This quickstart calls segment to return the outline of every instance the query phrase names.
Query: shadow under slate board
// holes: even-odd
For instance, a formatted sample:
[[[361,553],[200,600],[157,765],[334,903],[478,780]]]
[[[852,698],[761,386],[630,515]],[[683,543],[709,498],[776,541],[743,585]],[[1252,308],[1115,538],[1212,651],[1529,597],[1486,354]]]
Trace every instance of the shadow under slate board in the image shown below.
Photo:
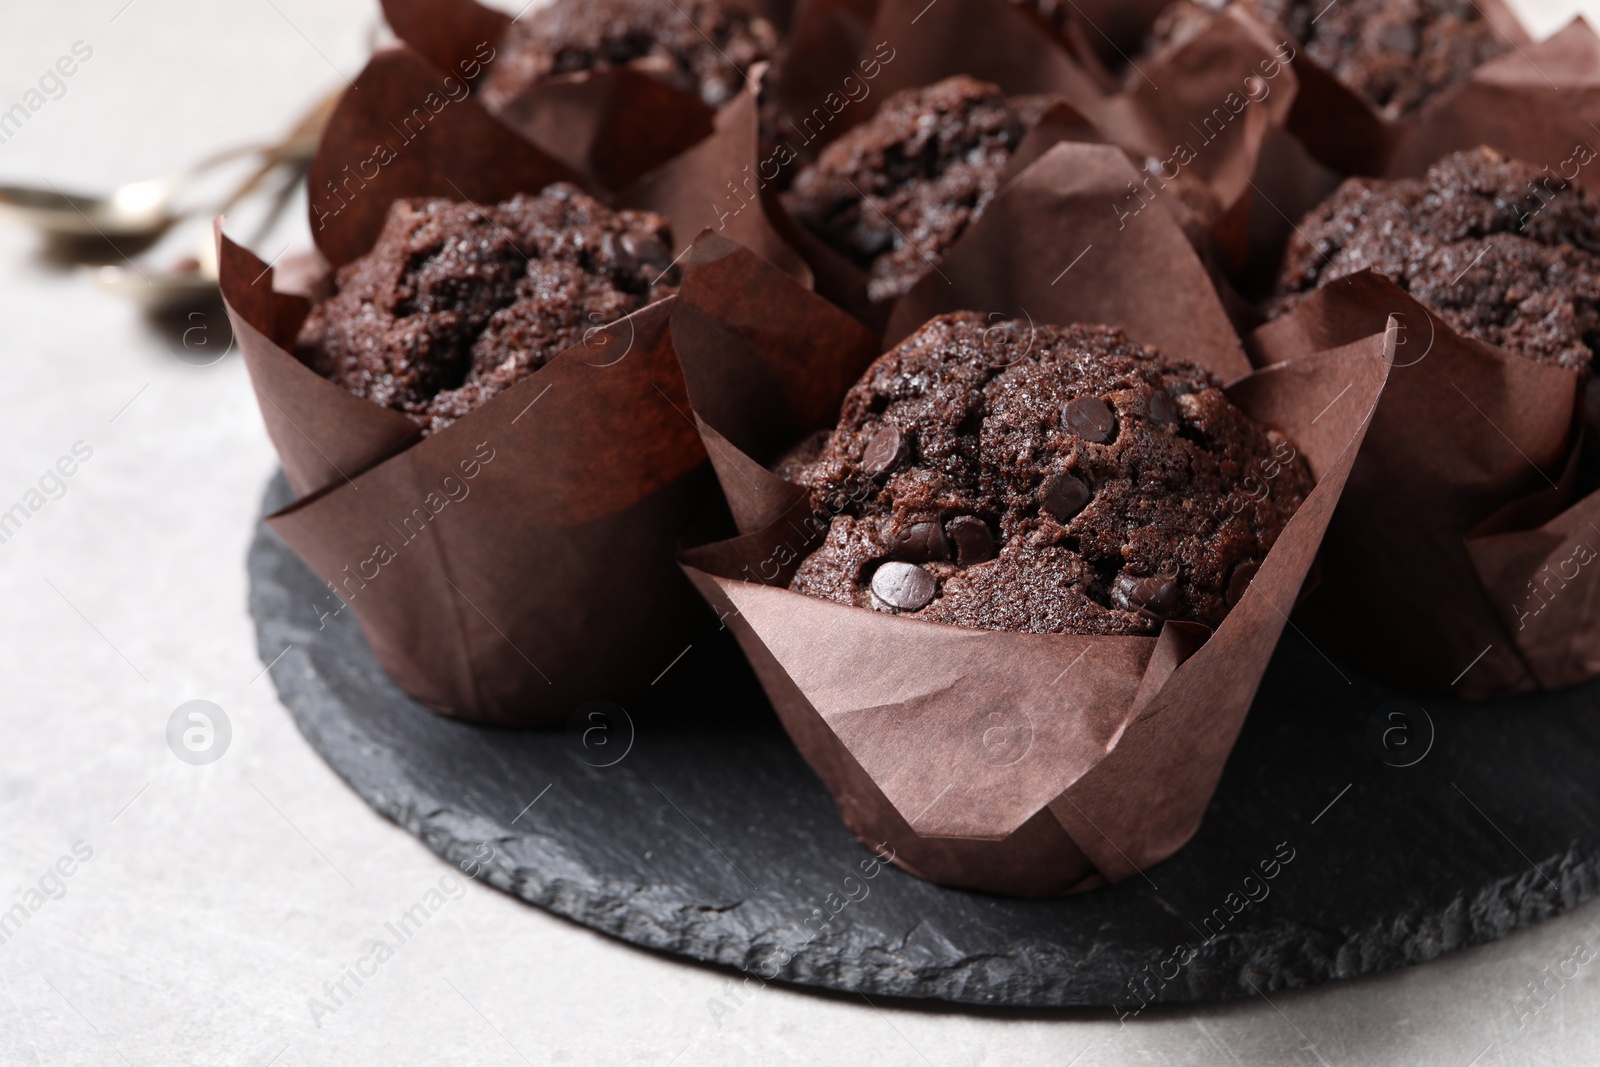
[[[1124,883],[1067,899],[1023,900],[946,889],[870,862],[873,855],[844,829],[824,788],[792,748],[732,642],[692,649],[663,680],[659,702],[612,716],[607,749],[584,745],[577,731],[522,732],[465,725],[437,716],[403,695],[376,664],[351,611],[317,622],[328,589],[262,524],[249,553],[250,599],[263,663],[289,650],[270,671],[283,701],[308,741],[371,807],[411,832],[447,862],[531,903],[640,946],[794,983],[846,992],[1011,1007],[1108,1005],[1125,1014],[1144,1004],[1241,997],[1413,964],[1502,935],[1580,904],[1600,891],[1600,686],[1482,706],[1395,693],[1329,661],[1290,631],[1273,662],[1199,834],[1173,858]],[[267,490],[267,513],[293,499],[280,475]]]

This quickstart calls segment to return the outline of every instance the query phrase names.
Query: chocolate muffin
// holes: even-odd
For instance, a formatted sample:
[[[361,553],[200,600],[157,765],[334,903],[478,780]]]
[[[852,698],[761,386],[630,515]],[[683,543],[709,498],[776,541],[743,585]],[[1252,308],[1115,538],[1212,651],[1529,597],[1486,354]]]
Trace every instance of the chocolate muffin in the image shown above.
[[[811,490],[814,509],[830,521],[823,543],[802,561],[790,588],[833,601],[971,628],[1039,633],[1152,634],[1169,618],[1216,626],[1239,598],[1314,481],[1288,440],[1250,420],[1225,397],[1215,376],[1192,364],[1166,358],[1106,325],[1038,326],[962,312],[938,317],[875,362],[845,397],[840,421],[814,459],[791,468],[791,478]]]
[[[1600,335],[1600,199],[1529,163],[1509,159],[1490,148],[1445,156],[1417,180],[1350,179],[1300,223],[1289,243],[1275,298],[1265,308],[1274,317],[1290,311],[1315,288],[1367,268],[1385,275],[1459,331],[1537,361],[1573,369],[1587,368]]]
[[[778,57],[779,33],[768,20],[736,10],[715,0],[556,0],[513,22],[500,43],[500,55],[490,67],[482,92],[490,108],[503,107],[535,81],[552,75],[630,67],[656,77],[716,108],[731,100],[743,86],[749,66]]]
[[[373,250],[338,270],[335,294],[315,307],[298,334],[297,353],[311,368],[355,394],[414,418],[425,434],[436,432],[585,339],[587,331],[623,317],[669,292],[676,272],[670,269],[672,239],[667,219],[646,211],[613,211],[569,185],[556,184],[535,196],[520,195],[495,207],[442,199],[399,199],[391,207]]]
[[[815,162],[801,170],[782,201],[794,219],[868,273],[868,297],[879,302],[900,298],[932,270],[998,191],[1001,176],[1019,142],[1048,106],[1047,97],[1006,98],[996,86],[962,75],[919,89],[901,91],[887,98],[875,116],[824,148]]]
[[[1420,112],[1433,98],[1465,81],[1477,66],[1511,49],[1511,45],[1471,0],[1265,0],[1253,0],[1258,12],[1302,44],[1307,55],[1389,117],[1406,117]],[[1153,26],[1145,51],[1152,55],[1181,46],[1204,29],[1213,15],[1227,5],[1221,0],[1180,0],[1164,12]]]

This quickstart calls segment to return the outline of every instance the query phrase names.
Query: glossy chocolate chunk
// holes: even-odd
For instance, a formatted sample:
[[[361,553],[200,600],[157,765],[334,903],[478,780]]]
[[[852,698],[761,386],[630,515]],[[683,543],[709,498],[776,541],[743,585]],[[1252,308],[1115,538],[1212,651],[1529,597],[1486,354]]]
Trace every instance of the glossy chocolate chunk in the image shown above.
[[[1226,598],[1230,607],[1237,605],[1242,599],[1250,584],[1259,569],[1259,564],[1253,560],[1245,560],[1235,568],[1230,578],[1226,593]]]
[[[960,567],[967,567],[992,560],[996,553],[994,537],[987,523],[974,516],[958,516],[948,522],[945,528],[949,541],[955,545],[956,561]]]
[[[916,523],[902,530],[891,538],[891,555],[893,559],[915,563],[943,561],[950,559],[950,548],[945,536],[945,532],[937,522],[928,521]]]
[[[1102,444],[1110,440],[1117,425],[1112,409],[1102,399],[1091,397],[1080,397],[1066,403],[1063,409],[1063,422],[1067,429],[1085,441]]]
[[[1170,395],[1163,391],[1157,391],[1152,395],[1149,405],[1149,413],[1152,423],[1158,426],[1167,426],[1176,423],[1178,416],[1178,407]]]
[[[876,475],[884,473],[891,469],[900,458],[904,445],[904,436],[898,428],[891,424],[880,429],[869,441],[862,457],[861,467],[869,473]]]
[[[625,233],[617,240],[622,254],[618,258],[626,267],[647,264],[662,270],[671,263],[672,257],[669,246],[654,235],[638,235],[631,233]]]
[[[1068,523],[1087,506],[1093,495],[1092,490],[1080,479],[1068,473],[1056,473],[1047,478],[1041,487],[1039,497],[1042,509],[1051,517],[1063,524]]]
[[[1114,603],[1126,610],[1141,611],[1158,618],[1167,618],[1178,604],[1178,586],[1175,578],[1163,576],[1139,577],[1124,575],[1117,580],[1113,590]]]

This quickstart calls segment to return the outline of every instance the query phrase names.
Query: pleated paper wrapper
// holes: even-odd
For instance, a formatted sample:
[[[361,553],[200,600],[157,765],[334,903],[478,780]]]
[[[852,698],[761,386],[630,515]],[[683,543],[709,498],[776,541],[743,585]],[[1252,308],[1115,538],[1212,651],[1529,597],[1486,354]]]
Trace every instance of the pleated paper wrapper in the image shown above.
[[[598,185],[494,117],[449,74],[407,45],[383,49],[369,61],[336,111],[307,179],[312,229],[317,246],[336,268],[370,248],[383,224],[389,202],[396,197],[426,195],[491,202],[505,190],[535,191],[554,181],[571,181],[606,203],[661,212],[671,220],[678,254],[706,228],[747,247],[809,285],[811,272],[761,210],[742,211],[730,216],[722,205],[728,183],[741,176],[758,149],[757,93],[763,70],[755,71],[755,82],[716,114],[712,134],[629,188],[616,193]]]
[[[1583,378],[1575,371],[1545,365],[1460,334],[1380,274],[1364,272],[1326,284],[1293,312],[1258,329],[1249,340],[1253,356],[1261,365],[1308,360],[1362,338],[1387,338],[1394,368],[1324,546],[1320,584],[1302,607],[1306,628],[1320,646],[1403,685],[1479,699],[1568,687],[1600,675],[1600,568],[1592,566],[1600,540],[1600,487],[1586,438]]]
[[[1233,380],[1229,396],[1254,418],[1287,434],[1310,465],[1317,485],[1271,550],[1246,594],[1214,633],[1192,624],[1169,623],[1154,637],[1015,634],[953,627],[842,605],[789,591],[785,584],[828,525],[803,490],[779,479],[764,466],[795,440],[775,438],[735,447],[691,383],[690,395],[741,536],[683,552],[684,569],[742,645],[791,737],[831,791],[846,824],[865,844],[892,847],[896,863],[922,877],[953,886],[1030,896],[1071,893],[1125,878],[1171,855],[1194,834],[1334,510],[1389,370],[1379,336],[1287,366],[1252,373],[1198,257],[1175,222],[1161,212],[1145,212],[1118,234],[1102,233],[1107,198],[1135,173],[1121,151],[1106,146],[1059,145],[1059,169],[1043,171],[1030,200],[984,217],[993,239],[970,245],[947,262],[949,305],[1009,316],[1020,301],[1038,323],[1105,322]],[[1061,250],[1029,240],[1035,212],[1048,212],[1098,239],[1063,284],[1052,286]],[[695,361],[693,344],[683,345],[685,363]]]
[[[876,338],[763,257],[718,235],[707,235],[683,256],[681,291],[606,327],[437,434],[420,440],[414,422],[319,377],[294,355],[295,338],[311,306],[305,297],[273,290],[273,270],[225,237],[220,240],[221,284],[265,422],[298,500],[267,521],[329,586],[328,611],[353,610],[383,667],[411,696],[443,713],[482,722],[524,726],[563,723],[574,708],[591,699],[625,699],[643,690],[706,625],[708,614],[674,563],[674,547],[715,491],[673,343],[679,329],[697,338],[696,381],[754,420],[799,428],[821,422],[876,351]],[[469,99],[439,109],[418,137],[393,146],[391,157],[337,203],[312,198],[313,233],[322,256],[335,269],[371,248],[392,199],[435,195],[490,204],[571,176],[567,168],[498,122]],[[313,181],[344,173],[349,161],[367,160],[392,121],[444,84],[439,69],[400,47],[375,56],[336,111],[313,169]],[[826,348],[786,365],[757,357],[737,334],[707,327],[752,307]],[[326,276],[308,287],[316,294],[330,291]]]
[[[532,84],[496,112],[499,118],[599,187],[619,191],[712,133],[715,112],[699,98],[636,69],[624,68],[551,75]],[[472,0],[382,0],[383,13],[395,34],[442,71],[474,82],[503,52],[503,38],[513,17]],[[785,0],[729,5],[768,17],[780,31],[788,25],[791,5]]]
[[[1543,165],[1573,181],[1583,165],[1572,160],[1575,147],[1587,146],[1587,160],[1595,159],[1600,119],[1600,35],[1580,16],[1546,39],[1537,41],[1504,0],[1479,0],[1473,5],[1509,45],[1505,53],[1480,65],[1465,82],[1436,96],[1411,116],[1389,115],[1347,86],[1308,53],[1304,45],[1275,30],[1267,31],[1289,41],[1300,86],[1287,126],[1315,160],[1336,174],[1399,177],[1420,175],[1441,156],[1487,144],[1511,156]],[[1303,205],[1279,204],[1292,215]]]
[[[1171,212],[1220,271],[1239,267],[1248,253],[1253,175],[1267,138],[1285,124],[1298,87],[1293,71],[1274,57],[1277,43],[1259,21],[1234,13],[1218,19],[1202,34],[1147,69],[1148,78],[1127,89],[1109,86],[1084,63],[1070,44],[1021,7],[1002,0],[942,0],[934,6],[907,0],[816,0],[798,9],[788,61],[776,85],[778,128],[797,148],[806,137],[822,145],[868,118],[886,95],[962,73],[993,83],[1009,94],[1043,94],[1059,98],[1061,104],[1030,132],[1004,178],[1017,179],[1043,150],[1062,140],[1118,144],[1142,169],[1109,195],[1103,210],[1114,217],[1151,208]],[[816,272],[818,289],[875,325],[897,321],[897,311],[868,303],[863,272],[816,237],[780,222]],[[846,93],[865,88],[858,100]],[[923,285],[943,284],[935,276]]]

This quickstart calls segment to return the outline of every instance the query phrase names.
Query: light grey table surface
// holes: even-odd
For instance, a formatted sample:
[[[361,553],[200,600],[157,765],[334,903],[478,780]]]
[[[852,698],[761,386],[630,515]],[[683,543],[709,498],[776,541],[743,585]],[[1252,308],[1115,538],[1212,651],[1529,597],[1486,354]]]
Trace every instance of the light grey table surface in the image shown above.
[[[74,445],[93,454],[0,551],[0,912],[43,886],[50,896],[0,947],[0,1064],[178,1065],[441,1064],[900,1064],[939,1067],[1148,1064],[1431,1064],[1453,1067],[1600,1063],[1600,965],[1588,964],[1536,1014],[1519,1014],[1513,999],[1581,946],[1600,948],[1600,905],[1405,972],[1193,1010],[1154,1010],[1125,1027],[1104,1010],[1013,1017],[891,1007],[770,987],[719,1023],[708,1002],[726,995],[727,974],[633,949],[471,883],[333,1014],[314,1020],[308,1004],[450,870],[410,836],[373,814],[304,743],[262,672],[246,607],[244,556],[274,457],[238,358],[199,368],[178,362],[130,306],[40,259],[33,235],[0,225],[0,510],[21,499]],[[48,179],[88,190],[156,172],[222,144],[280,132],[307,103],[359,70],[376,5],[372,0],[98,0],[49,4],[4,0],[0,36],[0,111],[20,100],[80,40],[94,53],[0,150],[0,181]],[[209,767],[180,763],[164,738],[170,713],[193,698],[224,707],[234,732],[227,754]],[[260,248],[265,258],[306,237],[300,216]],[[1523,4],[1543,29],[1562,21],[1567,7]]]

